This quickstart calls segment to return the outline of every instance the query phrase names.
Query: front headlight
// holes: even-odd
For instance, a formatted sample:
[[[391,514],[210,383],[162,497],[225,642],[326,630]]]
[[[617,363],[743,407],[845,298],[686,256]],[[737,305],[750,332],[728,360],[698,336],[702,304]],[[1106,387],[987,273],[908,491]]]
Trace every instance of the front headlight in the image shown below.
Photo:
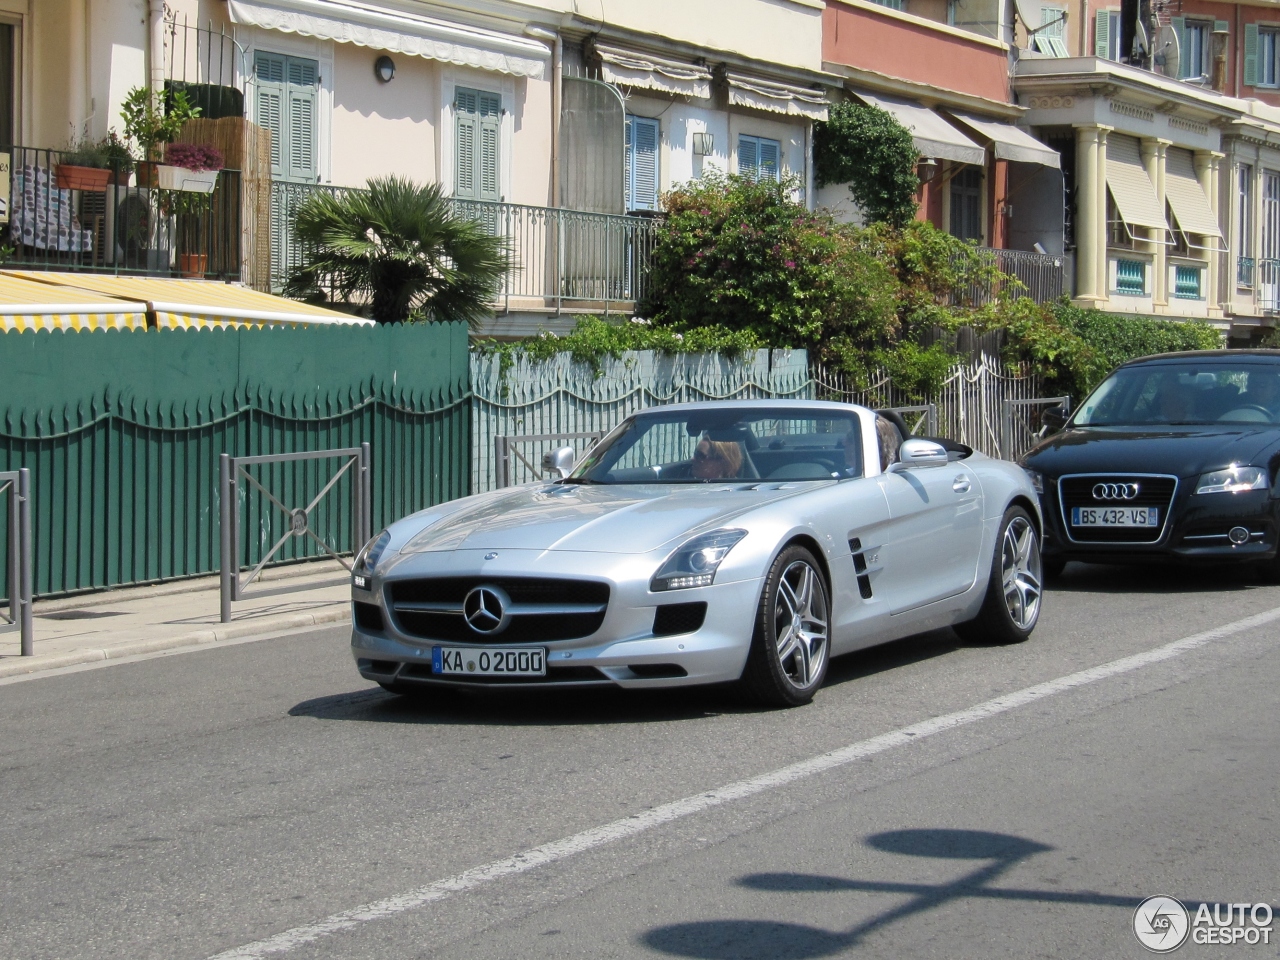
[[[379,560],[390,542],[391,538],[389,531],[384,530],[381,534],[367,543],[357,556],[353,568],[353,586],[362,589],[369,589],[369,577],[373,572]]]
[[[1267,489],[1269,485],[1267,471],[1262,467],[1233,465],[1225,469],[1211,472],[1201,476],[1195,492],[1199,494],[1220,493],[1235,493],[1253,490]]]
[[[1024,466],[1024,470],[1033,488],[1037,494],[1043,496],[1044,492],[1044,477],[1040,472],[1027,469]]]
[[[746,535],[747,531],[739,529],[726,529],[696,537],[686,542],[668,557],[651,580],[650,590],[656,592],[712,585],[717,568],[733,547]]]

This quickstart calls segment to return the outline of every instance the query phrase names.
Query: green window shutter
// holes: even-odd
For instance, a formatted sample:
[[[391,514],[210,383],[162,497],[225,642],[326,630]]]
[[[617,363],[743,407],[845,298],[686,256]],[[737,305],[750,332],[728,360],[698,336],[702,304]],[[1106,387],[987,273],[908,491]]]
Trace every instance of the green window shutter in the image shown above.
[[[314,88],[297,88],[290,84],[288,92],[288,177],[295,181],[316,182],[318,173],[316,142],[316,120],[317,94]]]
[[[658,120],[631,116],[629,126],[630,134],[627,153],[627,167],[630,180],[628,210],[658,210],[660,129]]]
[[[461,198],[497,201],[501,199],[500,182],[501,99],[500,95],[458,87],[455,92],[456,125],[455,146],[455,195]]]
[[[1188,77],[1188,58],[1186,28],[1186,22],[1184,17],[1173,17],[1170,22],[1176,36],[1179,55],[1179,63],[1178,78],[1184,78]]]
[[[499,95],[480,93],[478,100],[479,123],[478,128],[478,168],[476,174],[479,199],[491,201],[501,201],[500,186],[500,137],[501,101]]]
[[[456,121],[455,152],[456,160],[455,185],[455,195],[462,198],[478,199],[475,175],[478,119],[473,115],[465,115],[459,111]]]
[[[740,135],[738,145],[738,173],[743,176],[752,177],[756,176],[759,164],[758,138]]]
[[[255,74],[257,82],[255,113],[256,123],[271,133],[271,165],[273,178],[281,179],[285,177],[285,139],[284,134],[286,57],[259,51],[255,53]]]
[[[297,182],[315,182],[318,177],[317,122],[319,73],[317,61],[258,51],[255,55],[255,75],[257,79],[256,122],[271,133],[272,178]]]
[[[1095,56],[1099,58],[1107,58],[1109,50],[1110,18],[1110,12],[1106,10],[1098,10],[1095,16]]]
[[[1257,24],[1246,24],[1244,32],[1244,47],[1243,84],[1247,86],[1256,86],[1258,82],[1258,61],[1259,33]]]
[[[780,178],[780,142],[771,140],[761,139],[758,144],[758,176],[762,179],[771,179],[777,182]]]

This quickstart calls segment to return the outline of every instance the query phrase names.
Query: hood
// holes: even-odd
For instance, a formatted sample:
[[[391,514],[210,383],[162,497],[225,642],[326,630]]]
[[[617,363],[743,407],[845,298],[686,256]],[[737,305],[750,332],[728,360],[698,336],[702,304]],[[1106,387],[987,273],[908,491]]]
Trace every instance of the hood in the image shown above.
[[[749,510],[823,484],[808,483],[803,486],[770,484],[759,487],[710,485],[641,485],[609,486],[533,484],[482,496],[411,537],[400,553],[471,549],[486,550],[515,549],[639,554],[647,552],[703,528],[713,529]]]
[[[1234,463],[1266,466],[1280,442],[1280,429],[1259,430],[1256,426],[1205,426],[1173,426],[1154,428],[1110,427],[1070,428],[1045,440],[1023,458],[1025,467],[1053,477],[1077,473],[1110,472],[1158,473],[1190,477]]]

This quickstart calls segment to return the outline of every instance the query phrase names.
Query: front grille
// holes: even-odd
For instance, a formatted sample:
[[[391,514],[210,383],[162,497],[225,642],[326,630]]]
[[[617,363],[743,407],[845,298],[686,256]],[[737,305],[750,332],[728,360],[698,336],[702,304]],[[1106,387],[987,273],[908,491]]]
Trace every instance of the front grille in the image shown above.
[[[1154,543],[1159,541],[1168,522],[1169,511],[1177,488],[1177,477],[1128,474],[1095,475],[1063,477],[1058,482],[1062,518],[1069,537],[1076,542],[1101,543]],[[1159,507],[1159,525],[1154,527],[1076,527],[1071,522],[1073,507]],[[1093,488],[1099,483],[1112,484],[1136,483],[1139,487],[1139,494],[1131,500],[1101,500],[1093,498]]]
[[[704,622],[708,604],[704,601],[663,605],[656,608],[653,630],[654,636],[668,636],[694,632],[700,629]]]
[[[581,638],[595,633],[603,623],[610,595],[609,584],[594,581],[544,578],[482,578],[473,576],[406,580],[388,583],[394,620],[403,633],[424,639],[451,642],[506,644],[548,642]],[[473,630],[464,618],[462,609],[465,598],[473,588],[486,585],[498,588],[507,594],[512,604],[511,618],[507,627],[498,633],[486,634]]]

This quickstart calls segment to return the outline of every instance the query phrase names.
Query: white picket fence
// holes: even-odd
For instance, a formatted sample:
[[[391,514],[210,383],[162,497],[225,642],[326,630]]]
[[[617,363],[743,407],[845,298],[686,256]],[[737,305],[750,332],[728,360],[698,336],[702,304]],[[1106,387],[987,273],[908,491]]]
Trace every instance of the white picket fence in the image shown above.
[[[537,478],[543,451],[568,442],[581,451],[636,410],[669,403],[703,400],[788,398],[841,400],[880,409],[915,405],[920,402],[894,388],[886,371],[876,371],[865,388],[854,388],[842,374],[808,362],[806,351],[762,351],[733,361],[717,355],[664,356],[645,350],[604,362],[601,374],[563,354],[542,363],[519,358],[504,372],[496,355],[472,355],[472,492],[494,489],[503,477],[517,484]],[[995,457],[1001,454],[1002,418],[1008,400],[1032,400],[1042,396],[1040,380],[985,354],[975,361],[957,364],[932,403],[936,405],[937,434],[961,441]],[[1034,443],[1037,406],[1016,404],[1008,431],[1014,456]],[[542,438],[522,445],[520,438]]]

